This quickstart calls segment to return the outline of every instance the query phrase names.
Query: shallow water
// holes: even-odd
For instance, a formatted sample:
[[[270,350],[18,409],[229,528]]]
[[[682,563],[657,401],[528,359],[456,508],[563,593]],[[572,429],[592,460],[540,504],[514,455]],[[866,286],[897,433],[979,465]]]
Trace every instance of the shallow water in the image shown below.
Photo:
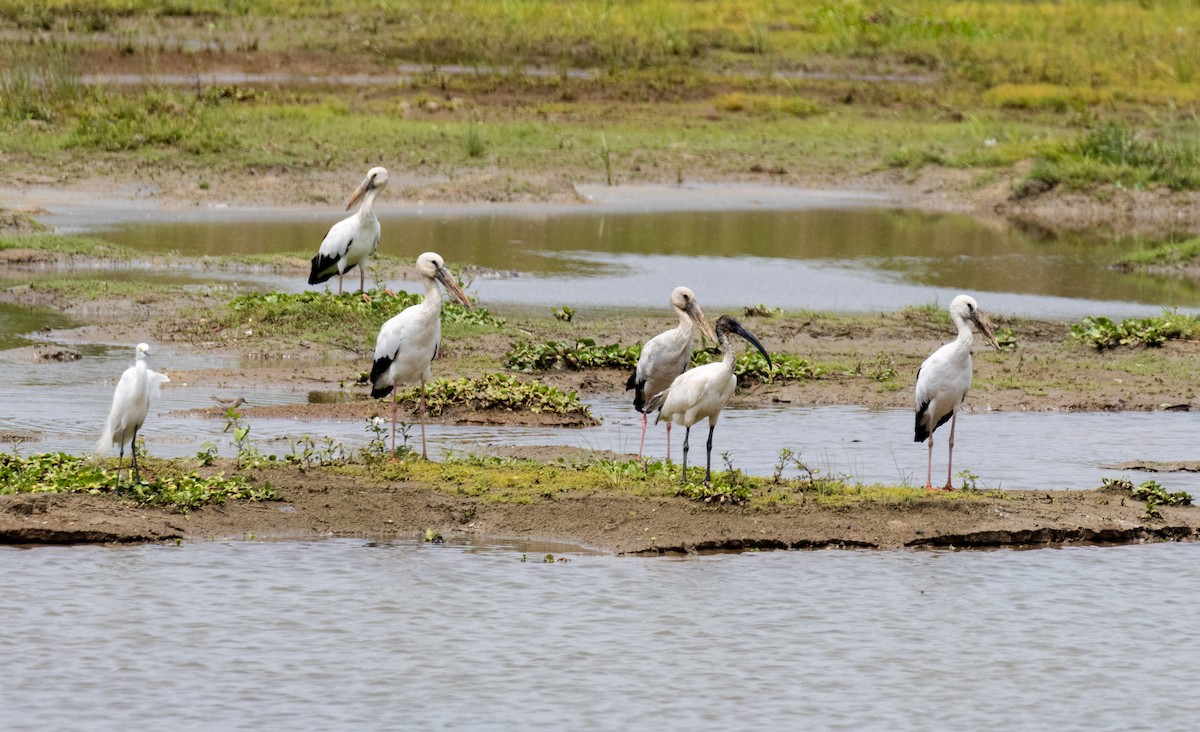
[[[1178,412],[1132,413],[1037,413],[965,412],[957,425],[954,473],[972,473],[979,487],[1018,489],[1085,489],[1098,487],[1103,477],[1154,478],[1170,489],[1200,493],[1200,474],[1162,474],[1115,470],[1104,466],[1130,460],[1193,460],[1195,416]],[[871,410],[852,406],[804,408],[785,405],[725,409],[714,436],[713,469],[725,469],[725,453],[735,467],[753,475],[771,475],[783,448],[793,450],[812,469],[866,483],[924,484],[927,448],[912,441],[912,412],[906,409]],[[218,367],[267,370],[271,365],[157,347],[149,358],[150,368],[174,374],[142,430],[149,453],[161,457],[193,456],[211,441],[225,457],[236,453],[224,419],[183,416],[175,412],[219,406],[213,397],[248,399],[243,415],[251,428],[250,443],[266,454],[287,456],[307,437],[320,449],[337,445],[353,453],[371,438],[364,421],[302,420],[255,417],[253,406],[301,403],[357,394],[313,392],[280,385],[233,389],[191,386],[187,381],[187,369]],[[15,446],[24,453],[62,450],[75,455],[92,449],[108,412],[117,376],[132,362],[131,349],[123,346],[88,346],[81,361],[30,366],[21,362],[0,360],[0,432],[37,433],[40,439]],[[487,451],[494,445],[565,445],[589,450],[637,453],[641,419],[626,398],[606,396],[585,398],[602,424],[588,428],[429,425],[428,434],[431,456]],[[666,451],[666,425],[651,426],[646,439],[646,456],[662,460]],[[947,428],[937,433],[933,479],[944,482]],[[706,423],[693,429],[689,464],[703,466]],[[672,458],[681,461],[683,429],[672,431]],[[400,413],[411,422],[410,445],[419,446],[419,429],[412,415]],[[386,419],[389,407],[381,400],[378,409]],[[794,465],[784,475],[797,475]]]
[[[1012,552],[787,552],[666,559],[619,558],[572,552],[560,546],[500,544],[471,546],[335,541],[206,543],[181,546],[0,548],[1,673],[6,728],[23,730],[69,728],[275,729],[279,728],[624,729],[1187,729],[1200,711],[1191,671],[1200,648],[1200,544],[1173,544]],[[541,563],[546,551],[569,562]]]
[[[743,201],[741,208],[722,208],[707,191],[670,198],[677,208],[664,210],[649,197],[644,210],[602,205],[556,210],[521,208],[457,212],[451,207],[383,207],[380,213],[385,253],[412,256],[427,250],[437,251],[450,262],[523,273],[520,277],[478,278],[471,287],[489,308],[504,304],[586,307],[663,307],[668,293],[678,283],[693,288],[703,306],[713,311],[763,303],[775,308],[855,311],[891,310],[910,305],[945,304],[962,291],[972,292],[986,311],[1049,317],[1148,315],[1167,307],[1200,307],[1200,287],[1177,279],[1118,273],[1105,268],[1122,252],[1121,246],[1080,239],[1036,240],[1016,230],[988,226],[970,217],[881,208],[879,199],[834,199],[815,196]],[[248,218],[246,212],[196,214],[105,226],[99,236],[149,252],[172,252],[193,256],[247,253],[314,252],[331,224],[345,214],[331,204],[323,216],[314,210]],[[278,280],[281,289],[305,289],[303,277]]]

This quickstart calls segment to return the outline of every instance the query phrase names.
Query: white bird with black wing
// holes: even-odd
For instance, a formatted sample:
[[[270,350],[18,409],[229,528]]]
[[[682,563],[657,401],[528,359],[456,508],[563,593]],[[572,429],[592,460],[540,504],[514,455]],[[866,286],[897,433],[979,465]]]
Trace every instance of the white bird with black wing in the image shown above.
[[[928,440],[929,450],[926,488],[932,489],[933,432],[948,420],[952,423],[948,442],[948,475],[945,489],[952,490],[952,458],[957,413],[970,388],[972,381],[972,356],[973,339],[970,324],[974,325],[989,344],[1000,350],[991,325],[979,310],[976,302],[971,296],[961,295],[952,300],[949,310],[957,331],[956,339],[942,346],[924,361],[918,372],[915,391],[915,442]]]
[[[131,482],[139,479],[135,445],[137,434],[147,416],[151,400],[160,394],[162,384],[170,381],[167,376],[148,369],[145,357],[151,352],[147,343],[138,343],[135,350],[136,356],[135,365],[128,368],[123,372],[115,390],[109,416],[103,433],[94,449],[101,454],[110,451],[114,445],[120,448],[116,482],[116,488],[119,492],[121,467],[126,444],[130,445],[132,469]]]
[[[360,291],[365,291],[365,260],[374,254],[378,246],[381,230],[380,224],[372,209],[376,196],[388,184],[388,171],[382,167],[373,167],[345,205],[348,210],[361,199],[362,204],[356,213],[332,226],[322,242],[318,254],[313,259],[308,285],[321,284],[337,274],[339,283],[338,295],[342,294],[342,279],[344,274],[357,266],[360,273]]]
[[[643,347],[634,372],[627,381],[626,390],[634,390],[634,408],[642,414],[642,431],[639,445],[638,460],[642,459],[648,412],[646,405],[649,398],[668,388],[676,377],[683,373],[690,364],[693,347],[694,335],[697,329],[715,342],[717,338],[697,303],[694,293],[688,287],[677,287],[671,292],[670,303],[678,315],[679,323],[677,327],[655,336]],[[667,422],[667,460],[670,460],[670,439],[671,421]]]
[[[440,316],[442,297],[437,283],[441,282],[448,292],[470,310],[470,300],[459,286],[440,255],[427,251],[417,259],[417,270],[423,280],[426,294],[422,302],[408,307],[385,323],[378,334],[370,378],[372,399],[389,395],[401,383],[420,382],[420,412],[422,447],[422,457],[427,458],[424,421],[426,381],[432,379],[430,365],[437,352],[441,337]],[[393,396],[391,441],[394,460],[397,405]]]
[[[651,399],[646,409],[659,411],[656,421],[680,422],[685,428],[682,479],[685,483],[689,447],[690,427],[707,417],[709,425],[705,485],[711,484],[711,461],[713,432],[721,412],[736,388],[737,381],[734,370],[736,356],[729,334],[738,334],[761,352],[770,368],[770,357],[757,339],[736,320],[728,315],[723,315],[716,321],[715,334],[723,355],[722,360],[693,368],[676,377],[665,392],[660,392]]]

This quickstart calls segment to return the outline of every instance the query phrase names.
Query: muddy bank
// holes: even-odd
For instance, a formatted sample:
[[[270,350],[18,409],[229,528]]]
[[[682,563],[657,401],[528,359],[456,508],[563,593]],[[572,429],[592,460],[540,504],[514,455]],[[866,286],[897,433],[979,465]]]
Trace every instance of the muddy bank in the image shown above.
[[[353,537],[420,539],[429,530],[447,539],[511,538],[561,541],[621,554],[647,554],[759,549],[952,547],[957,548],[1034,547],[1081,543],[1124,543],[1196,539],[1200,534],[1200,509],[1193,507],[1160,507],[1161,518],[1147,519],[1144,504],[1113,492],[988,491],[950,497],[938,494],[901,502],[865,502],[830,507],[803,495],[795,504],[763,508],[715,507],[675,497],[648,498],[605,492],[571,493],[522,505],[490,502],[487,498],[453,495],[429,485],[407,481],[365,481],[326,470],[269,469],[257,472],[284,497],[280,502],[231,504],[182,514],[122,503],[107,495],[0,495],[0,543],[21,544],[97,542],[112,543],[238,539]]]

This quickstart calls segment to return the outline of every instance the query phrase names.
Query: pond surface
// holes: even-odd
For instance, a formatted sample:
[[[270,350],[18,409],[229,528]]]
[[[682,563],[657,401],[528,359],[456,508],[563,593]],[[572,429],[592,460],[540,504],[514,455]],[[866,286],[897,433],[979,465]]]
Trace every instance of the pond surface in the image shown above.
[[[986,225],[971,217],[885,208],[878,198],[803,196],[736,199],[743,205],[729,208],[703,189],[693,197],[682,194],[670,199],[677,208],[663,209],[650,191],[641,207],[631,203],[548,209],[518,208],[457,210],[447,206],[381,206],[382,252],[411,258],[428,249],[442,254],[451,265],[468,264],[522,275],[477,278],[471,286],[488,308],[503,304],[622,308],[664,307],[669,290],[681,283],[692,288],[705,308],[715,311],[762,303],[775,308],[855,311],[892,310],[910,305],[945,304],[962,291],[973,293],[985,311],[1060,318],[1099,314],[1112,317],[1157,314],[1165,307],[1200,307],[1200,287],[1177,279],[1116,272],[1106,268],[1126,247],[1077,238],[1038,240],[1011,228]],[[346,214],[330,203],[301,211],[266,215],[243,211],[192,213],[117,224],[111,221],[97,232],[101,237],[148,252],[193,255],[284,253],[314,254],[330,225]],[[305,290],[304,277],[273,280],[280,289]],[[58,222],[65,228],[89,228],[97,219]]]
[[[598,556],[549,545],[494,544],[481,546],[334,540],[315,542],[235,542],[168,546],[0,548],[1,698],[8,729],[421,729],[976,729],[1187,729],[1200,712],[1193,670],[1200,651],[1200,544],[980,552],[793,552],[645,559]],[[546,552],[567,562],[542,563]]]

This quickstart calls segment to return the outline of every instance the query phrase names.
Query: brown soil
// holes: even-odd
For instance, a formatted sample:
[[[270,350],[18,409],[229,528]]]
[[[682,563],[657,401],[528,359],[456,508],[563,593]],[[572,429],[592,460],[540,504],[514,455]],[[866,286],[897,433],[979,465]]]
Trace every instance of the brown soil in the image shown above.
[[[952,500],[940,494],[899,504],[871,503],[825,508],[813,500],[767,510],[707,506],[679,498],[645,498],[609,493],[571,494],[527,505],[497,504],[483,499],[450,495],[434,487],[410,482],[364,481],[321,470],[270,469],[257,472],[281,492],[282,502],[215,506],[183,514],[121,503],[105,495],[37,495],[0,496],[0,543],[132,542],[229,538],[317,538],[322,537],[421,538],[429,531],[451,540],[510,538],[559,541],[624,554],[643,554],[759,549],[955,547],[960,548],[1025,547],[1083,543],[1097,544],[1196,539],[1200,530],[1200,511],[1194,508],[1161,508],[1161,519],[1146,519],[1144,504],[1115,493],[1100,491],[1068,492],[1028,491],[982,492]]]

